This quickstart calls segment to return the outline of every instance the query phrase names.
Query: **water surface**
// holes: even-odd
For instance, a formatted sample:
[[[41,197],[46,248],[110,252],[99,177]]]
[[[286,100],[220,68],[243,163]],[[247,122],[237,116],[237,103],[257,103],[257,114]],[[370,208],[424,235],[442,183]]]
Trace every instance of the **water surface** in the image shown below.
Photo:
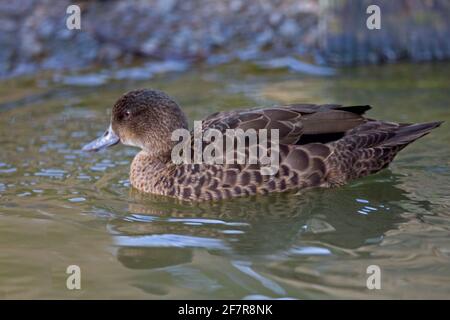
[[[1,81],[0,89],[0,298],[142,298],[146,299],[189,298],[333,298],[450,298],[450,133],[448,123],[404,150],[390,168],[372,176],[357,180],[339,189],[317,189],[291,194],[281,194],[199,204],[191,204],[161,197],[141,194],[130,187],[128,176],[129,165],[137,150],[119,145],[99,154],[87,154],[80,151],[81,146],[103,132],[107,125],[111,106],[122,93],[132,88],[152,87],[164,90],[177,99],[192,121],[216,111],[248,106],[296,102],[359,104],[374,105],[368,116],[404,122],[443,120],[450,121],[450,64],[431,65],[396,65],[339,70],[337,75],[325,77],[305,76],[281,70],[266,71],[246,65],[233,65],[160,75],[150,80],[105,79],[101,72],[86,75],[42,75],[38,78],[24,78]],[[82,274],[82,290],[69,291],[66,287],[66,267],[78,264]],[[378,265],[382,273],[382,290],[369,290],[366,286],[368,265]]]

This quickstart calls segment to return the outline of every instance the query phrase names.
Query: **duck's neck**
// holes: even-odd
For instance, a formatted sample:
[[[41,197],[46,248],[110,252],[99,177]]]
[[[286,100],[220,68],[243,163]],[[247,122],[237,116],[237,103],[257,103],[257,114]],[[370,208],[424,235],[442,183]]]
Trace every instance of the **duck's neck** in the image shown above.
[[[130,181],[133,187],[134,187],[145,192],[151,193],[162,194],[163,192],[164,179],[171,166],[170,157],[156,157],[150,156],[146,151],[141,151],[134,157],[130,170]]]

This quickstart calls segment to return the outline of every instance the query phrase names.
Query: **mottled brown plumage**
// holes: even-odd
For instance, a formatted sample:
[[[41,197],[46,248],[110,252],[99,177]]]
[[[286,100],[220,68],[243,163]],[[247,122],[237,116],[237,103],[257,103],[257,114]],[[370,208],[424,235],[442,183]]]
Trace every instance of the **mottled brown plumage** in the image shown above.
[[[425,135],[441,123],[404,124],[368,119],[363,116],[370,106],[353,106],[300,104],[214,113],[203,120],[202,130],[216,129],[223,133],[228,129],[278,129],[280,142],[279,153],[279,171],[274,175],[261,175],[260,164],[174,164],[171,160],[171,151],[175,143],[171,139],[171,132],[176,129],[187,128],[187,122],[183,113],[176,103],[164,93],[154,90],[136,90],[128,93],[119,99],[113,108],[111,128],[104,136],[114,140],[106,145],[115,144],[119,139],[123,143],[139,147],[143,150],[138,153],[132,162],[130,176],[131,184],[141,191],[188,200],[200,201],[222,199],[274,192],[281,192],[312,187],[331,187],[343,185],[349,180],[375,173],[386,167],[400,150],[415,140]],[[98,150],[99,141],[86,146],[86,150]]]

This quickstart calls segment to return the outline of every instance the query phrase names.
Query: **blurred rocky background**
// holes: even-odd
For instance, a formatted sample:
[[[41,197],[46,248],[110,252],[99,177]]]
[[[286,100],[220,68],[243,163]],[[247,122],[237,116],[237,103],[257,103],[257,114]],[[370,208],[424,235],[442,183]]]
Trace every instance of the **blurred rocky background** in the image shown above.
[[[314,69],[303,62],[326,65],[344,65],[389,62],[403,60],[422,61],[441,60],[450,58],[450,0],[353,1],[349,0],[179,0],[87,1],[49,0],[0,0],[0,78],[33,73],[40,70],[75,70],[96,66],[111,67],[143,63],[166,61],[162,65],[177,69],[193,63],[219,64],[237,60],[260,62],[269,67],[286,67],[299,71],[306,70],[321,72],[326,69]],[[381,7],[381,30],[368,30],[366,26],[366,7],[374,3]],[[66,9],[72,3],[81,7],[81,30],[67,30],[66,25]],[[176,61],[183,64],[174,64],[167,61]]]

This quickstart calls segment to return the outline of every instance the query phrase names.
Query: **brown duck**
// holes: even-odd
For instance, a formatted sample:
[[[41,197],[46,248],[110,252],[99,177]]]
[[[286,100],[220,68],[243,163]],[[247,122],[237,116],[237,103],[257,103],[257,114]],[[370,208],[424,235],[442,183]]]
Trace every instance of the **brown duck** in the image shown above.
[[[371,106],[353,106],[298,104],[214,113],[202,121],[202,129],[216,129],[224,133],[226,129],[279,129],[279,171],[273,175],[262,175],[259,164],[175,164],[171,159],[171,150],[176,143],[170,137],[175,129],[189,128],[186,117],[176,102],[163,92],[155,90],[134,90],[123,95],[113,106],[111,124],[103,136],[85,146],[84,151],[95,151],[119,143],[138,147],[142,149],[135,157],[131,166],[130,179],[132,186],[144,192],[174,197],[179,199],[199,201],[221,199],[274,192],[281,192],[312,187],[333,187],[340,186],[353,179],[375,173],[388,166],[398,152],[412,142],[439,126],[442,122],[434,122],[413,124],[389,122],[365,118],[363,115]]]

